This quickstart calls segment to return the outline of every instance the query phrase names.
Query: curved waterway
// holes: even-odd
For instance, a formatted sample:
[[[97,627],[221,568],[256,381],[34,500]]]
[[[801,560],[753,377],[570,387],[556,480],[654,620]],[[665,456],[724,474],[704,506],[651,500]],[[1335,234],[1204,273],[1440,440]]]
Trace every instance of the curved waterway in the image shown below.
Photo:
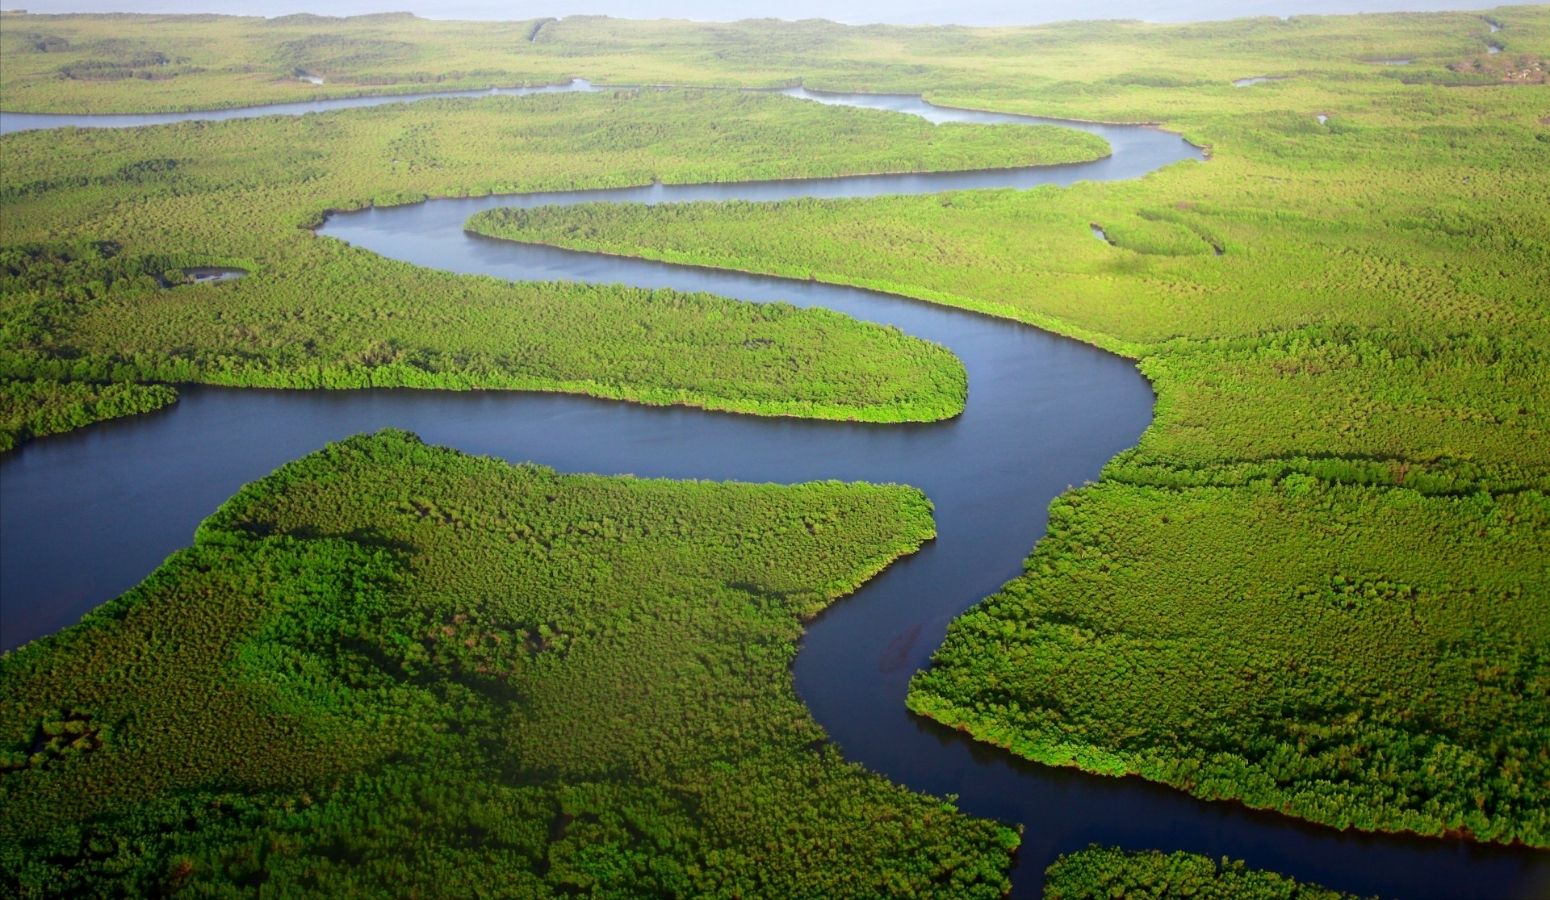
[[[587,81],[576,79],[566,84],[388,95],[375,95],[329,98],[278,104],[171,113],[73,115],[69,114],[27,113],[0,111],[0,134],[67,127],[88,128],[129,128],[189,121],[220,121],[278,115],[294,116],[343,109],[415,102],[428,99],[449,98],[474,98],[492,96],[525,96],[530,94],[591,91],[598,90]]]
[[[809,629],[793,672],[799,694],[849,758],[916,790],[955,796],[964,811],[1026,825],[1014,876],[1017,895],[1036,895],[1053,856],[1094,843],[1228,855],[1344,890],[1401,897],[1533,897],[1550,888],[1550,855],[1453,841],[1342,833],[1223,803],[1207,803],[1138,779],[1103,778],[1028,764],[908,713],[903,704],[910,674],[926,664],[952,618],[1014,576],[1046,522],[1046,506],[1064,488],[1096,477],[1107,458],[1133,444],[1150,420],[1153,394],[1128,361],[1014,322],[856,289],[517,244],[464,233],[467,216],[491,207],[869,196],[981,188],[1021,188],[1091,179],[1131,178],[1203,154],[1173,134],[1146,127],[1061,123],[1109,139],[1113,156],[1088,164],[998,171],[706,185],[651,185],[637,188],[446,200],[331,215],[319,234],[426,267],[514,279],[580,281],[711,292],[744,300],[826,307],[942,343],[964,360],[970,386],[966,411],[953,421],[926,425],[866,425],[748,417],[545,394],[394,391],[298,392],[189,388],[170,409],[35,442],[0,460],[0,550],[0,646],[9,647],[59,628],[143,578],[167,553],[188,543],[195,525],[243,484],[334,439],[384,427],[410,428],[432,443],[574,471],[668,477],[788,482],[828,478],[902,482],[922,487],[935,503],[939,538],[821,615]],[[941,121],[1034,123],[1048,120],[934,107],[915,97],[821,94],[793,88],[785,93],[816,101],[891,109]]]

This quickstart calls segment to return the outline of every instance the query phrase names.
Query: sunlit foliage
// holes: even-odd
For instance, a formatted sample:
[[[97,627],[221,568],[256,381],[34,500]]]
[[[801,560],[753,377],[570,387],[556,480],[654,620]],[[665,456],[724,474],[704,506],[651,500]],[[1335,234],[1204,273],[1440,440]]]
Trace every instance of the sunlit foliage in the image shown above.
[[[961,364],[940,346],[825,311],[737,303],[706,295],[454,276],[397,263],[306,232],[327,210],[496,191],[835,174],[857,171],[965,168],[1091,158],[1107,151],[1086,136],[1053,129],[935,127],[911,117],[727,92],[652,92],[449,101],[310,116],[113,131],[36,132],[5,136],[0,227],[0,374],[29,379],[220,384],[275,387],[382,387],[543,389],[750,413],[877,421],[935,421],[961,412],[966,382]],[[252,272],[238,282],[170,287],[165,269],[224,264]],[[813,152],[791,155],[789,146],[810,142]]]
[[[138,587],[66,630],[0,658],[0,882],[23,893],[209,891],[258,886],[273,892],[544,896],[582,892],[692,896],[1000,896],[1016,831],[961,815],[949,804],[910,793],[843,761],[794,695],[788,670],[804,620],[934,534],[928,501],[912,488],[831,483],[773,486],[573,476],[430,448],[407,434],[389,432],[335,444],[245,488],[200,527],[193,547],[177,553]]]
[[[1329,486],[1305,474],[1233,488],[1162,489],[1107,482],[1061,498],[1024,577],[958,620],[930,670],[915,677],[911,708],[1038,761],[1115,775],[1138,774],[1211,798],[1229,798],[1341,827],[1465,833],[1482,840],[1550,845],[1550,744],[1550,616],[1545,616],[1545,561],[1550,558],[1550,502],[1539,492],[1430,498],[1412,490]]]
[[[1246,459],[1323,455],[1544,466],[1550,420],[1550,331],[1544,327],[1550,252],[1550,129],[1536,123],[1537,97],[1512,87],[1461,91],[1414,88],[1322,127],[1279,108],[1250,115],[1215,117],[1202,126],[1217,152],[1212,163],[1184,163],[1136,182],[1086,184],[1063,190],[968,192],[929,197],[686,205],[662,208],[621,205],[523,211],[476,219],[473,227],[527,240],[866,286],[1028,321],[1137,357],[1159,391],[1158,424],[1141,443],[1148,458],[1186,467]],[[1191,233],[1201,252],[1168,253],[1123,227],[1127,222]],[[1102,222],[1117,247],[1091,239],[1092,221]],[[1485,114],[1504,120],[1487,128],[1476,123]]]

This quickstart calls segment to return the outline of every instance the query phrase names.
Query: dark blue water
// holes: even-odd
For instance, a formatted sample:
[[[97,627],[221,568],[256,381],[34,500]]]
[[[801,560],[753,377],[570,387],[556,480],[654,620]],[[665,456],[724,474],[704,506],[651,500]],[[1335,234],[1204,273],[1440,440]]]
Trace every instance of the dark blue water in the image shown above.
[[[1015,575],[1045,523],[1048,502],[1065,488],[1095,477],[1106,459],[1134,442],[1150,420],[1153,395],[1126,360],[1018,324],[855,289],[520,245],[466,234],[461,225],[472,212],[496,206],[860,196],[1047,184],[1134,177],[1202,154],[1172,134],[1141,127],[1082,126],[1111,140],[1113,156],[1091,164],[998,172],[867,177],[746,184],[674,186],[452,200],[334,215],[319,232],[383,254],[439,269],[509,278],[625,283],[831,308],[942,343],[963,359],[969,375],[969,401],[962,417],[933,425],[879,426],[764,419],[543,394],[388,391],[297,392],[190,389],[173,409],[34,443],[0,460],[1,647],[61,628],[141,578],[166,554],[188,543],[196,523],[241,485],[336,438],[389,426],[411,429],[433,443],[574,471],[783,482],[823,478],[905,482],[924,488],[935,504],[940,538],[819,617],[810,629],[794,672],[798,693],[849,758],[921,791],[958,795],[963,810],[1027,826],[1015,874],[1018,894],[1035,894],[1053,856],[1094,842],[1228,855],[1342,889],[1404,897],[1535,897],[1550,891],[1550,855],[1446,841],[1344,834],[1225,804],[1209,804],[1140,780],[1102,778],[1026,764],[906,713],[903,702],[910,674],[925,664],[953,617]],[[813,99],[915,112],[939,121],[1031,122],[1035,119],[933,108],[914,98],[794,93]]]

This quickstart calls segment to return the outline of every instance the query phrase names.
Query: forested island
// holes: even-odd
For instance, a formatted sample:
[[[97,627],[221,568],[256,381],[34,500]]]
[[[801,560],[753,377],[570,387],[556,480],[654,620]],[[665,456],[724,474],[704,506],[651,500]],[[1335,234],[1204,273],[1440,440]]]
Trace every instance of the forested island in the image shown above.
[[[973,357],[909,330],[816,307],[632,284],[442,272],[315,233],[331,214],[509,194],[812,179],[814,195],[775,201],[493,203],[461,226],[492,259],[516,244],[868,290],[908,308],[931,304],[1051,332],[1132,361],[1157,397],[1138,442],[1050,501],[1046,532],[1018,535],[1029,555],[998,593],[937,612],[947,632],[901,698],[932,746],[973,739],[975,751],[1242,809],[1288,869],[1216,850],[1205,826],[1176,843],[1033,833],[971,796],[938,796],[830,741],[791,682],[801,635],[895,563],[933,548],[933,497],[914,486],[839,480],[760,484],[585,474],[467,454],[394,429],[334,442],[240,489],[138,586],[53,634],[31,634],[0,661],[0,883],[12,895],[210,893],[760,896],[1341,897],[1425,888],[1438,896],[1533,896],[1550,870],[1550,6],[1472,12],[1266,19],[1184,25],[1107,22],[996,29],[851,27],[818,21],[705,24],[577,17],[498,24],[413,17],[3,16],[0,110],[83,115],[219,110],[348,97],[556,85],[532,96],[460,96],[302,114],[99,129],[88,119],[0,134],[0,468],[20,480],[53,448],[172,416],[188,390],[552,392],[656,408],[903,435],[957,428],[977,395]],[[1110,177],[1127,148],[1060,123],[977,124],[857,107],[840,93],[923,95],[934,107],[1160,126],[1210,157]],[[832,193],[867,176],[1016,172],[1031,166],[1075,174],[1045,187]],[[1315,857],[1355,833],[1446,875],[1363,872]],[[1043,466],[1036,437],[1011,433],[961,466],[1012,459],[987,479]],[[1024,391],[1083,391],[1077,378]]]

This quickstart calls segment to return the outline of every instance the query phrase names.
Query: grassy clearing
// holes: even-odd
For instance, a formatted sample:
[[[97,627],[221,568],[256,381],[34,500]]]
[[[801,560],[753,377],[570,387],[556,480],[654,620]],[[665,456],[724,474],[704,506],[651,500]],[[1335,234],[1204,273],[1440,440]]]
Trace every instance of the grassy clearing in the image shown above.
[[[245,488],[200,527],[196,539],[130,592],[69,629],[0,658],[0,805],[0,881],[23,893],[214,891],[259,887],[267,892],[564,895],[580,891],[613,895],[1000,896],[1017,833],[896,787],[842,760],[793,693],[788,669],[804,620],[934,534],[929,502],[910,487],[817,483],[787,487],[572,476],[429,448],[408,434],[388,432],[337,443]]]

